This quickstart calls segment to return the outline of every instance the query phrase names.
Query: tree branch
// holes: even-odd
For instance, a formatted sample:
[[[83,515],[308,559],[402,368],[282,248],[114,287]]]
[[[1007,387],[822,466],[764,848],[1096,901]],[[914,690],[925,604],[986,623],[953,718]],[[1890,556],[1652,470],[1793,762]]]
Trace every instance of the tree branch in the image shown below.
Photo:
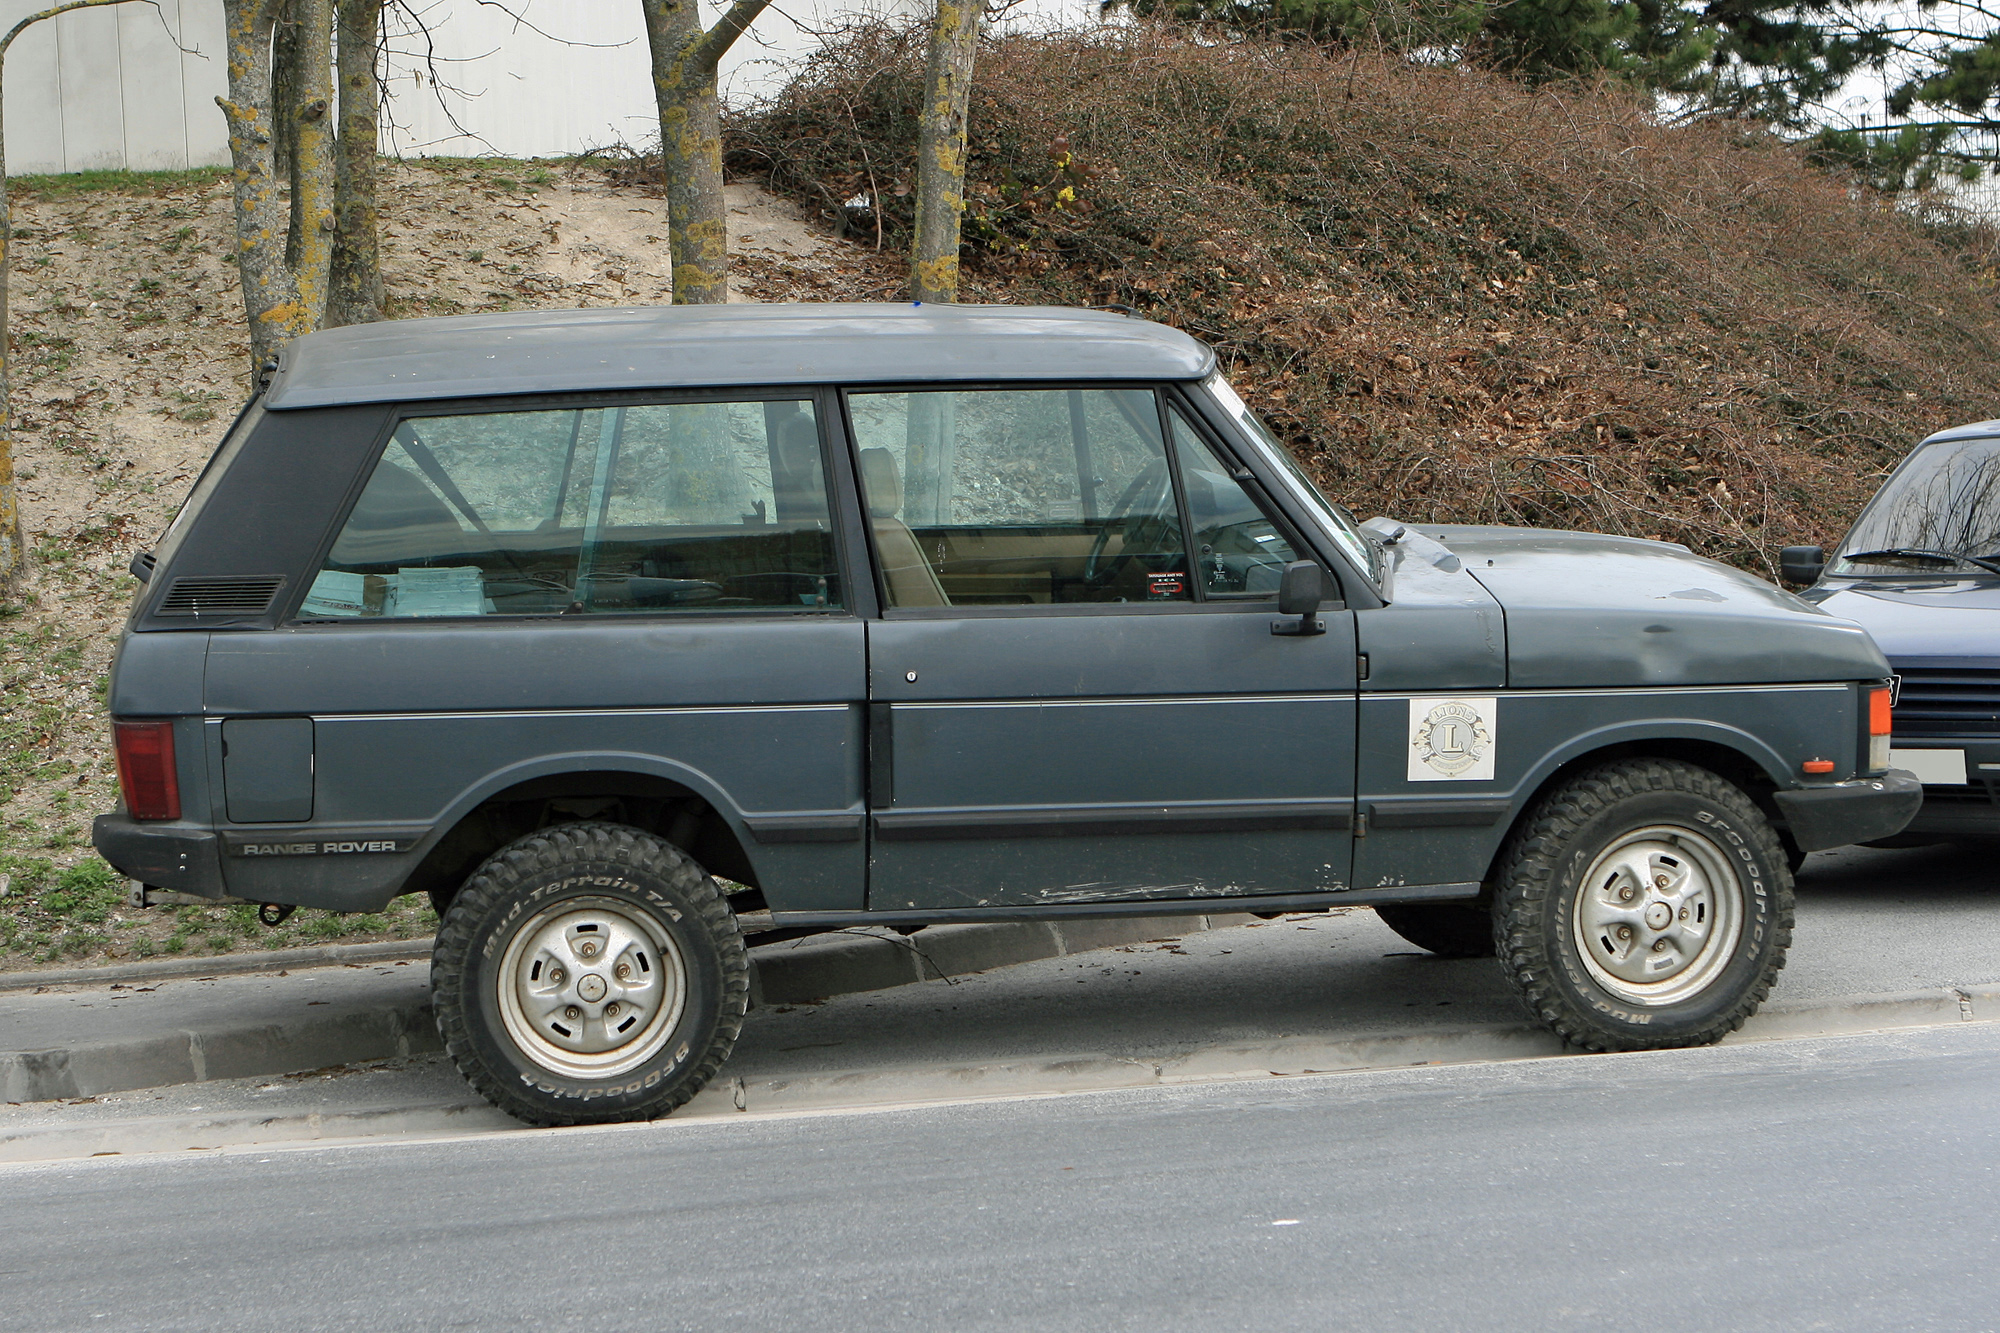
[[[723,56],[769,4],[769,0],[736,0],[732,7],[686,51],[683,58],[688,65],[704,74],[712,74]]]

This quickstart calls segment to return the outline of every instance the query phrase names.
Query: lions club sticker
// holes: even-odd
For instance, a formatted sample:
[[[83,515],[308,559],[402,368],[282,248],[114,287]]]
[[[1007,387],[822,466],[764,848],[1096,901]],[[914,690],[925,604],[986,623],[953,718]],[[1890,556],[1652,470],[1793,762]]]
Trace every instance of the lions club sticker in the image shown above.
[[[1497,700],[1493,697],[1439,699],[1434,697],[1409,700],[1410,750],[1407,777],[1408,781],[1491,780],[1494,776],[1494,757],[1497,734]]]

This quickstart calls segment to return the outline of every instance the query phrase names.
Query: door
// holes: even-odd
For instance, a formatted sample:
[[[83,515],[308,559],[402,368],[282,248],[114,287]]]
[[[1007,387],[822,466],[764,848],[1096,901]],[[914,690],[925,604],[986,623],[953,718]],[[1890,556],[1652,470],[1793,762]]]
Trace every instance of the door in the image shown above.
[[[962,909],[1334,891],[1348,887],[1354,786],[1355,649],[1351,614],[1329,610],[1319,636],[1273,635],[1278,574],[1301,546],[1254,495],[1247,471],[1152,389],[1008,388],[848,395],[848,411],[884,584],[885,618],[870,625],[870,909]]]

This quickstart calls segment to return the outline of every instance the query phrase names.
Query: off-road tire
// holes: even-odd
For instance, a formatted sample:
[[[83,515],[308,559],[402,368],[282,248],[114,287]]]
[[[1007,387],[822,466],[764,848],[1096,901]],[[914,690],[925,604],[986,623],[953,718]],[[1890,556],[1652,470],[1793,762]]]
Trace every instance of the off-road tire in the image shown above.
[[[1406,941],[1443,958],[1469,958],[1492,957],[1496,950],[1493,912],[1486,906],[1460,903],[1381,904],[1375,911],[1384,924]]]
[[[495,1105],[526,1123],[546,1126],[652,1119],[666,1114],[692,1098],[716,1073],[738,1038],[748,1001],[748,961],[740,930],[719,888],[704,870],[680,849],[647,832],[616,824],[584,822],[542,829],[502,848],[481,865],[452,899],[438,931],[432,962],[433,1009],[447,1051],[470,1084]],[[643,1064],[605,1077],[582,1077],[552,1069],[509,1031],[500,988],[514,983],[501,973],[515,939],[551,919],[550,912],[572,902],[581,910],[593,904],[663,935],[684,980],[679,1007],[660,1018],[668,1034]]]
[[[1573,778],[1544,798],[1510,841],[1501,866],[1495,922],[1503,969],[1532,1014],[1571,1044],[1592,1051],[1661,1049],[1708,1044],[1741,1027],[1766,998],[1790,943],[1794,918],[1792,878],[1784,848],[1764,815],[1743,791],[1711,771],[1678,760],[1630,759],[1610,763]],[[1638,1003],[1599,983],[1577,940],[1576,915],[1583,900],[1582,876],[1623,839],[1660,827],[1694,836],[1676,844],[1698,857],[1718,850],[1736,881],[1715,886],[1716,901],[1732,892],[1739,915],[1732,945],[1708,957],[1714,970],[1694,993],[1660,1004]]]

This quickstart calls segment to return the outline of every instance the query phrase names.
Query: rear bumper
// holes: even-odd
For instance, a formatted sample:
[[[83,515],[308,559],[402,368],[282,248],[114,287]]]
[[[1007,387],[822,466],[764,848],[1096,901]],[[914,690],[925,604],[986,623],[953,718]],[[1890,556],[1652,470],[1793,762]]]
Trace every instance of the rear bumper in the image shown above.
[[[1777,791],[1773,796],[1800,851],[1809,852],[1890,837],[1904,830],[1918,814],[1923,802],[1923,786],[1912,773],[1892,768],[1880,778],[1856,779],[1831,786]]]
[[[217,835],[213,832],[171,824],[141,823],[121,812],[98,816],[93,823],[92,842],[99,855],[122,875],[153,887],[210,898],[225,898]]]

